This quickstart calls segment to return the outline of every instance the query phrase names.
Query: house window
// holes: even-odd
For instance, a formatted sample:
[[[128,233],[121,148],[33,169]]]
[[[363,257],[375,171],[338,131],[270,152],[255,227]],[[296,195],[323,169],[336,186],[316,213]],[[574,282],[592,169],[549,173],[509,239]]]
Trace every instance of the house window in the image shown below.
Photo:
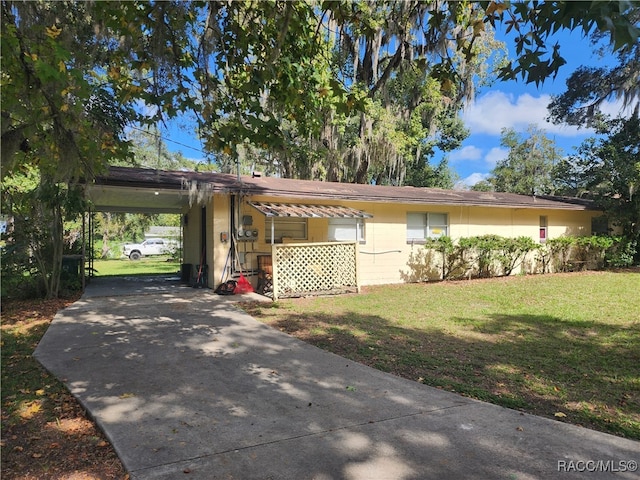
[[[426,240],[428,238],[436,238],[448,235],[448,215],[445,213],[433,213],[411,212],[407,214],[407,242],[418,242]]]
[[[357,241],[361,243],[365,243],[365,237],[364,220],[356,218],[329,218],[328,235],[328,241]]]
[[[540,216],[539,238],[540,243],[544,243],[547,241],[548,233],[548,220],[546,216]]]
[[[609,234],[608,218],[604,216],[600,216],[598,217],[593,217],[591,221],[591,227],[592,235],[605,235]]]
[[[307,240],[307,219],[303,218],[283,218],[277,217],[266,220],[265,227],[266,232],[265,237],[267,243],[271,243],[272,239],[271,236],[272,232],[271,225],[271,221],[273,221],[274,231],[274,243],[282,243],[284,238],[295,240]]]

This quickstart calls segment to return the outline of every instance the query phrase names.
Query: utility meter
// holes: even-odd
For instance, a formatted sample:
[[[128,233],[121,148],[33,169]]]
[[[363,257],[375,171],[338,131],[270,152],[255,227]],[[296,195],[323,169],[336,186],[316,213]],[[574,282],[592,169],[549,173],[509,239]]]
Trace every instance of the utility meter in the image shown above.
[[[237,232],[237,237],[236,237],[239,242],[244,241],[244,242],[251,241],[257,241],[258,237],[258,230],[253,229],[253,230],[250,229],[246,230],[240,229]]]

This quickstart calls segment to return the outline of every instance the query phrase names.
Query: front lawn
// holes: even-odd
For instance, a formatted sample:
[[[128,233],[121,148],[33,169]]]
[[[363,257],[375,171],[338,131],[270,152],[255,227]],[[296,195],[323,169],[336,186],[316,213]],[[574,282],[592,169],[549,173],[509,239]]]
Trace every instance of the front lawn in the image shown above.
[[[640,270],[619,272],[596,272],[534,276],[451,282],[368,287],[356,295],[281,300],[271,305],[260,304],[244,306],[247,311],[260,320],[317,346],[384,371],[429,385],[500,405],[630,438],[640,439]]]

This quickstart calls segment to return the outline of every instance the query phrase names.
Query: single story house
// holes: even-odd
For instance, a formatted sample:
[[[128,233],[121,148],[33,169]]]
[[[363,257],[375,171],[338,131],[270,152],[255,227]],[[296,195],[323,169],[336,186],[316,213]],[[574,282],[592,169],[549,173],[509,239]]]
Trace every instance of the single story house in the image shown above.
[[[407,280],[408,259],[429,237],[447,235],[453,239],[488,234],[510,237],[529,236],[537,242],[564,235],[591,235],[593,220],[603,215],[584,200],[570,198],[526,196],[517,194],[337,183],[267,177],[259,175],[245,176],[206,172],[165,171],[141,168],[114,167],[85,188],[96,210],[178,213],[182,215],[183,235],[183,275],[212,287],[241,274],[261,290],[272,289],[275,297],[291,294],[329,290],[341,285],[358,288],[363,285],[400,283]]]

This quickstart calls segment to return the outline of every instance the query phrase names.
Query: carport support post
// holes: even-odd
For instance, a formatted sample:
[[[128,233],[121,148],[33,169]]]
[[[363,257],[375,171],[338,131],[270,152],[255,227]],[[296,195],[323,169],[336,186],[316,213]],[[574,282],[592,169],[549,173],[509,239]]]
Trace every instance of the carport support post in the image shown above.
[[[81,251],[82,259],[80,267],[81,283],[81,287],[83,293],[86,286],[85,272],[86,252],[86,245],[87,233],[86,235],[87,221],[86,223],[87,216],[84,211],[82,214],[82,240]]]

